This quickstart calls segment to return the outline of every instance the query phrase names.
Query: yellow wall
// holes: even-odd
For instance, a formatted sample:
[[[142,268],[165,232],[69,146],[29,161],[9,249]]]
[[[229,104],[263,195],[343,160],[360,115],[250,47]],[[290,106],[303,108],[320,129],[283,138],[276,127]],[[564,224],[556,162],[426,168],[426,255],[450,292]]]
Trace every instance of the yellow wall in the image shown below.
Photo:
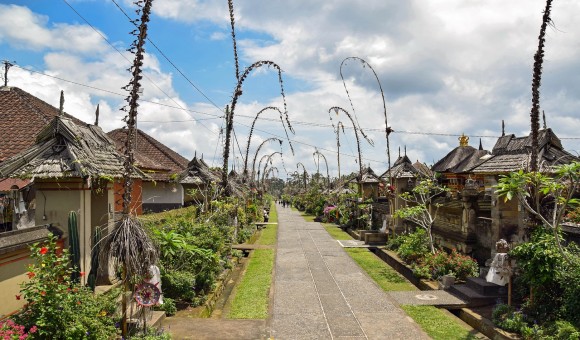
[[[20,294],[20,284],[29,278],[26,276],[28,265],[34,263],[29,257],[29,252],[26,248],[21,250],[0,256],[0,317],[10,314],[15,312],[24,306],[25,302],[24,298],[17,300],[15,296]]]

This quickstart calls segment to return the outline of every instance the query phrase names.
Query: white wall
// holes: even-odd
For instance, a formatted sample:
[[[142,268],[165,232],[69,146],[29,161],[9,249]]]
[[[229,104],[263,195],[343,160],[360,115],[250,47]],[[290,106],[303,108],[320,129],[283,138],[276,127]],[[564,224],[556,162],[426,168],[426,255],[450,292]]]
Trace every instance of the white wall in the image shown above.
[[[165,204],[169,203],[172,204],[183,204],[184,195],[184,191],[182,185],[178,183],[156,182],[145,182],[144,180],[142,188],[142,203],[145,204],[156,204],[154,203]]]

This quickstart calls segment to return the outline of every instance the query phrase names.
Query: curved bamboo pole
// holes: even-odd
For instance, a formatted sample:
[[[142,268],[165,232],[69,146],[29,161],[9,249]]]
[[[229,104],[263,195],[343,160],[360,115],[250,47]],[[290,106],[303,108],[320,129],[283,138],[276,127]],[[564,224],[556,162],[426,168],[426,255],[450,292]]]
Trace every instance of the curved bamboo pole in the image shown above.
[[[386,103],[383,89],[377,74],[371,65],[363,59],[359,57],[347,57],[341,62],[340,71],[341,78],[349,101],[354,114],[356,119],[356,115],[354,106],[348,90],[346,84],[343,74],[343,67],[347,61],[351,60],[355,60],[360,61],[364,68],[368,67],[372,72],[378,84],[379,88],[382,98],[384,115],[385,123],[385,133],[387,144],[387,149],[388,169],[390,181],[391,181],[391,168],[390,149],[389,134],[394,131],[392,129],[388,124],[386,105]],[[366,136],[361,129],[361,132],[366,139]]]
[[[279,112],[281,121],[286,133],[286,136],[293,154],[294,154],[294,150],[290,140],[287,133],[286,128],[283,121],[282,112],[279,108],[273,106],[269,106],[260,110],[256,115],[252,123],[247,143],[246,150],[246,155],[244,161],[244,167],[243,174],[247,176],[248,159],[251,140],[256,122],[259,118],[260,114],[267,110],[274,110]],[[289,125],[290,129],[292,127]],[[290,124],[289,122],[288,120],[288,124]],[[294,132],[293,130],[290,131]]]
[[[357,130],[360,130],[360,127],[357,128],[357,125],[348,111],[340,107],[334,106],[335,107],[331,107],[328,111],[330,116],[331,111],[334,111],[338,116],[339,112],[341,112],[345,113],[351,121],[352,122],[357,144],[359,163],[359,178],[362,179],[362,175],[363,171],[362,166],[362,158],[360,146],[360,141]]]
[[[313,155],[318,155],[318,157],[322,156],[322,157],[325,162],[326,167],[327,177],[328,188],[330,188],[330,181],[329,172],[328,163],[325,156],[320,151],[316,150]]]
[[[304,186],[305,190],[306,188],[307,172],[304,165],[300,162],[298,162],[297,165],[297,170],[299,165],[302,166],[303,172],[303,176]]]
[[[261,143],[256,151],[256,152],[253,159],[252,170],[251,177],[251,181],[254,181],[255,171],[256,159],[258,154],[262,147],[266,143],[270,141],[277,140],[279,143],[281,148],[283,142],[281,139],[274,137],[272,137],[265,140]],[[259,166],[258,169],[259,171]]]

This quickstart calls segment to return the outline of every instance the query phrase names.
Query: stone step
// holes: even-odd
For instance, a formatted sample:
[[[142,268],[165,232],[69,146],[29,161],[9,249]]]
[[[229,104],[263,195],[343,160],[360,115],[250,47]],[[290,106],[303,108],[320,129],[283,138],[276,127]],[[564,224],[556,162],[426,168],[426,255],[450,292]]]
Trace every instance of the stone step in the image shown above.
[[[489,296],[500,296],[507,295],[507,287],[498,285],[494,283],[488,282],[483,278],[479,277],[470,277],[466,279],[466,285],[475,291],[482,295]]]
[[[505,303],[507,300],[507,295],[484,295],[474,290],[466,284],[457,284],[450,287],[448,292],[457,297],[467,302],[468,307],[475,307],[488,305],[495,304],[500,300]]]

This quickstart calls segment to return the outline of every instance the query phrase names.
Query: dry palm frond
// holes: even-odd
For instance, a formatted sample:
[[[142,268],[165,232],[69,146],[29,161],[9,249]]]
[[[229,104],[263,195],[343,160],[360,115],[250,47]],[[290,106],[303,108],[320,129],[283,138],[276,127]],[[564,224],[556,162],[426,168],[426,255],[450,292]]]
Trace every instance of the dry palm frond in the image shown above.
[[[135,217],[130,215],[125,215],[121,220],[116,223],[113,229],[101,242],[100,263],[106,263],[111,259],[115,268],[123,267],[125,272],[124,279],[129,280],[134,278],[145,277],[148,273],[149,267],[157,262],[158,257],[155,246],[145,231],[141,221]]]

